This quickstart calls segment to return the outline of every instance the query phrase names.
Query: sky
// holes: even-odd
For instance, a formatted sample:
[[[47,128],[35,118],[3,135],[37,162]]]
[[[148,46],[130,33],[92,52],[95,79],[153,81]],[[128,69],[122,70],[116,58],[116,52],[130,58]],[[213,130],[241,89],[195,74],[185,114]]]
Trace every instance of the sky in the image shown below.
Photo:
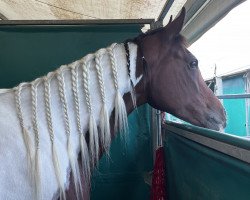
[[[215,64],[217,67],[216,73],[218,76],[226,73],[236,71],[248,67],[250,68],[250,1],[246,1],[235,8],[219,22],[207,32],[198,40],[189,47],[189,49],[197,58],[199,62],[199,67],[201,71],[203,78],[206,79],[213,77]]]

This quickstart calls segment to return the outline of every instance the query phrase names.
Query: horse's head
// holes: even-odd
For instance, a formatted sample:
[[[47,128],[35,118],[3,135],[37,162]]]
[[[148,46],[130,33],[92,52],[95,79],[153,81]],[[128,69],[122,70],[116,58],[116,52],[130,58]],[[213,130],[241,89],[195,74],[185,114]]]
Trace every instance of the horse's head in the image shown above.
[[[186,47],[184,38],[180,34],[185,16],[185,9],[182,9],[181,14],[172,22],[170,21],[166,27],[148,33],[136,39],[139,46],[137,65],[137,76],[143,74],[143,79],[138,86],[137,91],[143,90],[145,101],[155,108],[164,111],[168,112],[182,119],[195,125],[218,130],[226,125],[226,121],[225,112],[223,107],[218,99],[206,85],[201,75],[198,65],[198,60],[190,53]],[[144,55],[146,61],[143,65],[143,59],[141,59]]]

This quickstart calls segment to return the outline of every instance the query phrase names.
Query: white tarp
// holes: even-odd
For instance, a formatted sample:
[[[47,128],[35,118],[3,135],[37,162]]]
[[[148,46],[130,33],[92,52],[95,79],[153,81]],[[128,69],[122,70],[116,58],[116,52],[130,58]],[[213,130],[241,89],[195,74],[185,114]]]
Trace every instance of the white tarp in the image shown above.
[[[174,18],[178,14],[182,7],[185,6],[187,11],[184,28],[182,32],[191,44],[195,41],[222,18],[232,9],[245,0],[166,0],[90,0],[0,0],[0,18],[12,20],[59,20],[82,19],[157,19],[165,5],[171,5],[163,22],[163,25],[167,23],[172,14]]]
[[[0,13],[9,19],[14,20],[38,20],[61,19],[134,19],[157,18],[165,4],[166,0],[0,0]]]

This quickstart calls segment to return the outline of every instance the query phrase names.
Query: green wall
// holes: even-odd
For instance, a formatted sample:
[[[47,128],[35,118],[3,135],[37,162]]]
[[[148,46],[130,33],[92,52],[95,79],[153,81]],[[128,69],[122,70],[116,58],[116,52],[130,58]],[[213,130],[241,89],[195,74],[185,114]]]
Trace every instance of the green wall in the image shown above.
[[[196,138],[200,135],[220,141],[226,144],[235,146],[235,154],[239,155],[236,148],[237,147],[250,151],[250,142],[242,139],[236,138],[230,135],[224,134],[219,134],[215,131],[210,130],[189,125],[182,125],[172,124],[173,126],[181,128],[178,130],[166,131],[164,143],[165,147],[165,156],[167,173],[167,191],[169,200],[250,200],[250,164],[237,159],[217,151],[181,136],[177,133],[183,133],[183,131],[188,131],[198,135]],[[190,135],[190,133],[186,133],[185,134]]]
[[[91,199],[95,199],[120,200],[124,199],[134,200],[143,199],[145,200],[150,199],[150,186],[145,183],[144,180],[145,174],[152,170],[153,166],[151,137],[149,124],[150,124],[149,114],[150,112],[150,106],[143,106],[137,109],[139,114],[134,113],[129,116],[129,142],[126,149],[123,142],[122,144],[119,136],[112,143],[110,155],[110,160],[105,155],[101,160],[100,165],[93,175],[92,190]]]
[[[84,56],[88,53],[93,52],[102,47],[105,47],[114,42],[121,42],[128,38],[136,36],[140,31],[139,25],[103,25],[95,26],[90,26],[14,26],[8,27],[4,26],[0,26],[0,67],[1,71],[0,76],[0,88],[12,87],[23,81],[30,81],[37,77],[45,74],[59,67],[60,65],[69,63]]]

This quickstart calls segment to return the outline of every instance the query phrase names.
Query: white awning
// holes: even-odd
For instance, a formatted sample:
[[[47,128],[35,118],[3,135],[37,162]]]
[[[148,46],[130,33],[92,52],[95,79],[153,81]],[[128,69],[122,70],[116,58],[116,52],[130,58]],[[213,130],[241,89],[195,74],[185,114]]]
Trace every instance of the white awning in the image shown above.
[[[172,14],[174,18],[183,6],[185,6],[187,11],[184,28],[182,32],[187,38],[190,43],[194,42],[228,13],[232,9],[245,0],[166,0],[168,1],[160,0],[102,0],[104,1],[96,0],[0,0],[0,19],[7,20],[67,20],[88,19],[92,20],[115,19],[163,19],[163,24],[167,23]]]

